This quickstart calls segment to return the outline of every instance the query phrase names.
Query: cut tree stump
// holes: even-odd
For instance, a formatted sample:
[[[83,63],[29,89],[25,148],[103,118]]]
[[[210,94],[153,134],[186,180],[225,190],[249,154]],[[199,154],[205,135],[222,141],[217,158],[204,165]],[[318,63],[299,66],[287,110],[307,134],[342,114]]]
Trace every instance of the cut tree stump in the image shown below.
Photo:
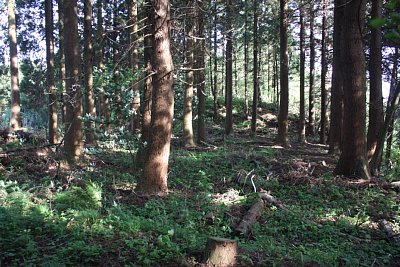
[[[236,262],[237,250],[237,241],[235,240],[223,238],[215,237],[208,237],[205,249],[205,262],[207,266],[222,267],[234,266]]]

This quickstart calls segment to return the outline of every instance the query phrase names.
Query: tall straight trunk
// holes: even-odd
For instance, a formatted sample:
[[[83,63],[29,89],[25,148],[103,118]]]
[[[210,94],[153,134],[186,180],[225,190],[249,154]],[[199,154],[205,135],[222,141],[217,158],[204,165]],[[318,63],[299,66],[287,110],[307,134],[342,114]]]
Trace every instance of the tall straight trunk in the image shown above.
[[[322,144],[326,144],[326,139],[327,117],[327,103],[326,80],[327,67],[326,58],[326,21],[326,0],[322,0],[322,26],[321,33],[322,31],[321,48],[321,112],[320,143]]]
[[[329,153],[332,154],[340,152],[342,147],[343,112],[343,78],[341,68],[341,52],[342,54],[341,45],[341,38],[343,27],[342,21],[344,17],[344,4],[345,0],[335,0],[334,5],[334,22],[333,45],[332,79],[331,94],[330,128],[329,135]]]
[[[214,121],[216,121],[218,117],[218,84],[217,86],[218,80],[218,68],[217,49],[217,1],[215,1],[214,6],[214,34],[213,32],[214,47],[213,45],[214,51],[213,55],[214,57],[214,80],[213,95]]]
[[[393,139],[394,127],[394,119],[392,119],[389,124],[388,130],[388,134],[386,142],[386,151],[385,156],[387,168],[390,168],[390,162]],[[397,47],[395,50],[391,79],[390,90],[390,96],[392,96],[397,83],[398,83],[398,66],[399,50]],[[390,98],[388,102],[389,104],[390,102]]]
[[[147,153],[148,145],[150,138],[151,116],[152,109],[153,75],[153,69],[151,60],[153,51],[154,38],[153,29],[152,31],[154,21],[153,23],[152,5],[151,0],[145,2],[144,10],[147,15],[146,20],[146,24],[144,32],[144,70],[145,74],[143,96],[143,111],[141,124],[141,143],[136,158],[136,163],[135,161],[136,168],[143,168]]]
[[[80,66],[81,62],[79,45],[78,28],[78,17],[77,0],[71,0],[64,3],[64,20],[65,26],[64,30],[65,50],[66,79],[67,97],[67,115],[65,127],[65,139],[64,146],[67,158],[70,160],[76,160],[81,154],[83,150],[82,129],[82,116],[83,112],[82,107],[82,92],[80,82]]]
[[[15,3],[15,0],[7,0],[8,10],[8,32],[10,51],[10,61],[11,83],[11,108],[10,127],[15,130],[17,130],[22,127],[20,101],[19,79],[18,77],[19,73],[18,68],[17,41],[16,28]]]
[[[310,2],[310,59],[310,63],[309,86],[309,103],[308,126],[308,132],[311,136],[315,134],[315,77],[315,61],[316,53],[315,49],[314,28],[314,1],[312,0]]]
[[[287,0],[280,0],[280,96],[280,100],[278,122],[278,133],[276,139],[276,144],[286,147],[290,146],[288,138],[288,114],[289,96],[288,61],[288,4]]]
[[[300,102],[299,135],[299,142],[304,143],[306,142],[305,125],[305,31],[304,12],[303,1],[301,1],[300,4],[300,60]]]
[[[183,125],[183,137],[186,147],[193,147],[196,145],[194,140],[193,125],[192,121],[193,119],[193,109],[192,105],[193,97],[194,75],[194,47],[195,43],[193,39],[194,34],[195,30],[194,17],[195,17],[193,13],[194,9],[194,2],[191,0],[187,0],[187,9],[189,13],[186,17],[186,49],[186,66],[187,70],[186,73],[186,77],[184,99]]]
[[[153,79],[153,92],[152,113],[150,135],[146,160],[143,174],[138,183],[138,190],[144,194],[159,195],[167,193],[167,183],[168,163],[170,151],[170,144],[172,129],[174,99],[173,90],[173,63],[170,48],[170,38],[169,34],[170,26],[170,0],[154,0],[152,3],[152,14],[154,18],[153,30],[154,34],[154,40],[152,64],[155,72]]]
[[[249,69],[248,65],[249,59],[249,47],[248,26],[248,6],[246,3],[245,8],[245,18],[244,39],[244,115],[247,120],[249,114],[248,93],[248,77]]]
[[[139,55],[138,51],[139,45],[138,40],[139,42],[138,33],[137,35],[138,27],[138,4],[137,0],[129,0],[129,22],[130,26],[129,30],[130,42],[130,62],[133,75],[135,75],[139,70]],[[132,86],[132,92],[134,96],[132,106],[133,113],[131,121],[132,129],[130,129],[134,132],[140,131],[140,86],[139,82],[135,82]]]
[[[228,135],[233,132],[233,119],[232,108],[233,110],[232,101],[232,91],[233,87],[232,80],[233,80],[232,73],[233,40],[233,26],[232,21],[233,11],[232,0],[226,0],[226,4],[227,10],[226,14],[227,16],[227,22],[226,26],[227,30],[226,35],[226,84],[225,88],[226,92],[226,113],[225,130],[225,134]]]
[[[58,3],[59,27],[59,51],[60,71],[60,75],[61,97],[61,122],[64,124],[66,121],[66,86],[65,65],[64,40],[64,16],[63,12],[64,8],[64,0],[60,0]]]
[[[234,52],[233,56],[234,62],[234,80],[235,94],[238,95],[238,69],[237,65],[238,57],[238,51],[237,49],[233,49],[233,54]]]
[[[197,13],[197,26],[198,24],[197,32],[197,36],[199,39],[197,42],[198,49],[196,49],[197,52],[195,65],[197,70],[196,77],[198,104],[197,106],[198,108],[197,117],[198,115],[197,132],[197,139],[199,143],[205,142],[206,140],[205,112],[205,103],[206,99],[205,84],[205,49],[206,43],[204,33],[204,5],[203,0],[197,2],[197,7],[196,5]]]
[[[256,134],[257,126],[257,115],[259,95],[258,70],[259,67],[258,62],[258,11],[258,6],[257,8],[258,3],[257,0],[253,0],[253,93],[252,110],[251,131],[254,136]]]
[[[360,28],[363,23],[365,15],[366,4],[364,0],[354,0],[345,4],[344,11],[342,39],[341,45],[342,47],[342,63],[344,98],[344,108],[343,137],[343,149],[336,167],[334,171],[335,175],[343,175],[349,177],[355,177],[365,179],[370,179],[370,175],[367,157],[365,124],[366,114],[365,73],[366,69],[363,47],[362,32]]]
[[[383,125],[383,111],[382,88],[382,37],[380,28],[371,28],[370,57],[370,63],[369,67],[370,75],[370,90],[369,113],[369,120],[367,138],[367,148],[368,158],[371,159],[375,151],[378,142],[379,132]],[[382,19],[382,10],[383,0],[372,1],[371,19]]]
[[[51,0],[45,0],[45,24],[46,46],[46,54],[48,91],[49,97],[49,124],[48,128],[49,134],[49,143],[53,144],[57,143],[57,94],[55,80],[54,44],[53,31],[54,24],[53,15],[53,5]]]
[[[85,102],[86,114],[89,115],[85,123],[85,130],[86,142],[89,144],[95,144],[95,126],[94,119],[96,115],[95,102],[94,92],[93,85],[93,53],[92,30],[92,15],[93,9],[92,4],[92,0],[84,0],[84,75],[85,97]]]
[[[119,84],[120,77],[119,68],[119,64],[120,54],[119,47],[117,41],[119,32],[118,27],[119,27],[118,18],[119,20],[118,13],[118,0],[113,0],[113,17],[112,22],[113,26],[112,41],[112,49],[113,55],[112,53],[113,67],[113,80],[115,87],[115,100],[114,98],[115,122],[117,126],[122,124],[122,95],[121,87]]]

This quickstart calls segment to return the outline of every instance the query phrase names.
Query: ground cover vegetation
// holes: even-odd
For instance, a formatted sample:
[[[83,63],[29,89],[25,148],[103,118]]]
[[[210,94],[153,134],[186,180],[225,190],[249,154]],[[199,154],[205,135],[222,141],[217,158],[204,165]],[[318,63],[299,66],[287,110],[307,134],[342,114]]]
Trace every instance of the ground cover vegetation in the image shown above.
[[[144,0],[92,0],[38,1],[0,0],[0,163],[0,266],[400,266],[400,152],[398,60],[400,1],[333,0],[260,1]]]

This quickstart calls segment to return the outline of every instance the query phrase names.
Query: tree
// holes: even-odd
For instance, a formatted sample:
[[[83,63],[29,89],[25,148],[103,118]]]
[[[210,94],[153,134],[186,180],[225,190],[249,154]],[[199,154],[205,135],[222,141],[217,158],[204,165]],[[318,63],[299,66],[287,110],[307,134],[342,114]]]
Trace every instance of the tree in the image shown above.
[[[299,142],[304,143],[305,143],[306,139],[305,128],[305,43],[305,33],[304,10],[304,5],[303,1],[300,1],[300,57],[300,102],[299,135]]]
[[[60,0],[58,3],[59,25],[59,56],[60,66],[59,64],[60,69],[59,71],[60,75],[61,97],[61,119],[62,123],[66,123],[66,89],[65,62],[64,41],[64,0]]]
[[[66,77],[67,99],[66,103],[67,113],[65,128],[65,139],[64,146],[67,158],[72,161],[77,159],[81,154],[83,149],[82,132],[82,116],[83,112],[82,107],[82,92],[80,84],[80,70],[79,68],[81,63],[78,33],[78,21],[77,0],[64,1],[64,25],[65,57]]]
[[[143,175],[138,183],[138,191],[145,194],[156,195],[165,194],[167,191],[167,183],[168,163],[170,151],[170,144],[172,128],[174,98],[173,93],[173,65],[170,47],[170,38],[169,34],[170,26],[170,0],[155,0],[152,2],[151,15],[154,19],[153,29],[154,37],[152,64],[155,73],[153,76],[153,92],[152,105],[151,124],[148,148],[146,158]]]
[[[248,22],[248,6],[249,5],[245,4],[245,14],[244,43],[244,99],[244,115],[245,119],[247,119],[249,114],[248,93],[248,78],[249,68],[248,64],[249,58],[249,51]]]
[[[130,60],[133,76],[139,71],[139,55],[138,51],[139,45],[139,40],[137,32],[138,32],[138,18],[137,20],[138,12],[138,4],[137,0],[132,0],[129,4],[129,19],[130,29],[129,33],[130,39]],[[139,82],[135,82],[132,86],[132,91],[134,96],[132,106],[133,111],[132,120],[132,130],[135,132],[140,129],[140,93]]]
[[[370,58],[369,70],[370,74],[370,89],[369,112],[369,120],[367,138],[367,149],[368,157],[370,160],[375,151],[378,142],[379,132],[383,126],[383,112],[382,89],[382,42],[381,27],[376,28],[371,27]],[[371,19],[382,19],[382,0],[372,1]]]
[[[48,90],[49,98],[49,124],[48,128],[49,132],[49,143],[53,144],[57,143],[57,95],[54,72],[55,72],[54,53],[54,46],[53,29],[54,25],[53,20],[53,5],[51,0],[45,0],[45,24],[46,46],[47,75]]]
[[[321,106],[320,139],[320,144],[326,144],[326,138],[327,118],[327,103],[326,80],[327,69],[326,50],[326,17],[327,19],[326,12],[327,12],[326,7],[326,0],[322,0],[322,5],[321,9],[322,13],[322,23],[321,30],[322,34],[321,41]]]
[[[342,57],[341,61],[343,78],[344,104],[344,113],[348,116],[344,116],[343,129],[343,148],[338,162],[334,171],[335,175],[343,175],[349,177],[353,177],[369,179],[370,175],[367,157],[366,144],[365,122],[366,116],[365,85],[365,62],[362,39],[362,32],[360,28],[364,21],[366,4],[364,0],[354,0],[345,4],[344,11],[341,48],[342,50]]]
[[[187,10],[185,23],[186,27],[186,51],[185,55],[186,61],[186,77],[184,99],[183,127],[183,137],[186,147],[192,147],[196,146],[194,139],[192,119],[193,119],[193,110],[192,106],[193,96],[194,74],[194,54],[195,42],[193,38],[196,30],[194,20],[195,19],[194,12],[194,2],[191,0],[186,1]]]
[[[197,17],[197,26],[198,24],[197,35],[198,39],[197,44],[198,49],[196,49],[197,53],[196,60],[196,67],[197,71],[195,80],[197,85],[198,107],[197,139],[199,143],[205,142],[206,138],[205,115],[205,103],[206,99],[205,84],[205,47],[204,24],[204,5],[203,0],[199,0],[201,1],[197,1],[196,11]]]
[[[278,132],[275,143],[284,147],[289,147],[288,134],[288,109],[289,95],[288,60],[288,5],[287,0],[280,0],[280,100],[278,120]]]
[[[226,79],[225,88],[226,110],[225,133],[227,136],[233,132],[233,117],[232,110],[233,112],[232,100],[233,74],[232,70],[233,64],[233,52],[232,54],[233,48],[233,25],[232,21],[233,13],[233,9],[232,0],[226,0],[226,10],[227,8],[226,15],[226,49],[225,53],[226,57]]]
[[[309,38],[310,54],[310,63],[309,72],[310,70],[309,79],[309,104],[308,125],[308,132],[311,136],[315,134],[315,61],[316,53],[315,49],[314,26],[314,0],[310,0],[310,34]]]
[[[330,127],[329,138],[329,153],[331,154],[340,152],[342,147],[342,139],[343,117],[343,80],[341,68],[341,56],[342,52],[341,47],[341,39],[343,24],[344,12],[345,0],[335,0],[334,7],[334,23],[333,46],[332,78],[331,95]]]
[[[254,0],[253,3],[253,92],[252,111],[251,130],[252,134],[256,135],[257,123],[257,114],[259,95],[259,89],[258,68],[259,68],[258,63],[258,12],[257,8],[258,4],[257,0]]]
[[[86,142],[89,144],[95,144],[95,126],[93,121],[96,115],[95,104],[94,92],[93,87],[93,55],[92,32],[92,0],[84,0],[84,74],[85,96],[86,114],[90,116],[87,118],[85,123],[86,129]]]
[[[21,116],[19,83],[18,74],[19,76],[18,65],[17,42],[16,27],[15,4],[15,0],[7,0],[8,12],[8,28],[10,47],[10,61],[11,83],[11,110],[10,125],[12,129],[17,130],[22,126]]]

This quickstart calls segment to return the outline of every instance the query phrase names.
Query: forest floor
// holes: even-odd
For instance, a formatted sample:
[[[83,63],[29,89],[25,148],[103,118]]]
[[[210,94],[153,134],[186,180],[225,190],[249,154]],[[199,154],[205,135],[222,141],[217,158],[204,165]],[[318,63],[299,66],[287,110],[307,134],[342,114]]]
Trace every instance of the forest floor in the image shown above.
[[[237,122],[233,136],[224,136],[222,126],[214,125],[209,127],[207,143],[196,148],[184,148],[178,135],[173,137],[169,171],[169,194],[163,197],[140,197],[134,191],[140,171],[133,169],[137,140],[117,135],[104,137],[96,147],[87,147],[83,160],[72,168],[53,147],[44,147],[40,144],[22,144],[18,142],[3,144],[0,158],[0,266],[203,266],[204,247],[209,236],[237,239],[238,245],[237,266],[400,266],[400,198],[398,189],[387,186],[390,180],[386,177],[365,181],[331,175],[338,158],[327,154],[327,147],[311,142],[304,144],[296,143],[295,126],[291,125],[292,147],[285,149],[273,145],[276,130],[273,126],[276,118],[268,112],[261,112],[257,136],[250,136],[249,120]],[[279,203],[266,203],[246,233],[238,234],[237,227],[245,214],[258,200],[260,191],[267,192]]]

